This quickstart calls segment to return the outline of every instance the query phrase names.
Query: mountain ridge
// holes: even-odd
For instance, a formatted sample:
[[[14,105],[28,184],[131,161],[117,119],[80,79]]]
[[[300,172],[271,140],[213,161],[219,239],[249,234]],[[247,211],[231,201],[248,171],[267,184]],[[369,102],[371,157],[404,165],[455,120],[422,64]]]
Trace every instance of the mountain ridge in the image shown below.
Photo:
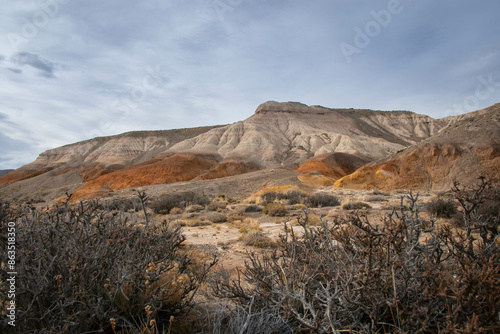
[[[43,153],[34,161],[0,178],[0,193],[11,193],[15,197],[30,192],[45,198],[55,198],[66,192],[74,192],[74,199],[96,197],[111,191],[141,186],[201,179],[205,180],[236,175],[271,168],[288,168],[306,173],[313,172],[315,167],[326,176],[336,179],[344,177],[362,165],[384,160],[445,131],[459,121],[470,118],[474,115],[437,119],[407,111],[378,111],[367,109],[339,109],[311,106],[296,102],[282,102],[268,101],[258,106],[254,113],[246,119],[232,124],[196,128],[150,131],[135,131],[108,137],[99,137],[49,150]]]
[[[500,103],[483,109],[456,117],[455,121],[445,127],[435,135],[407,148],[378,161],[372,162],[360,168],[353,173],[336,181],[334,187],[342,187],[354,189],[379,189],[383,190],[406,189],[425,189],[442,190],[450,188],[455,180],[465,184],[473,184],[480,175],[491,178],[500,178]]]

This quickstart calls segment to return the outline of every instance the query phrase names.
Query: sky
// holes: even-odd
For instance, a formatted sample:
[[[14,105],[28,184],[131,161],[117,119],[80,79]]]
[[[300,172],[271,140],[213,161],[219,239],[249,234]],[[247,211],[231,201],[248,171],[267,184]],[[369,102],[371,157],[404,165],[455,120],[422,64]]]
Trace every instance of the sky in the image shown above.
[[[380,110],[408,110],[438,118],[456,115],[487,107],[500,101],[500,1],[430,0],[307,0],[58,0],[22,1],[0,0],[0,169],[17,168],[32,161],[45,150],[87,139],[137,130],[158,130],[233,123],[250,117],[261,103],[271,100],[283,102],[292,101],[334,108],[366,108]]]

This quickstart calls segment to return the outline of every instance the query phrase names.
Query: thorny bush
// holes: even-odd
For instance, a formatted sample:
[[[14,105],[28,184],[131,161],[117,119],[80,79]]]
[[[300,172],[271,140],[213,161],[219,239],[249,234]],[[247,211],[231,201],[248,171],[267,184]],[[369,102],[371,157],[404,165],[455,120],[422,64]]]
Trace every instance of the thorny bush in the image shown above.
[[[16,328],[22,332],[66,333],[98,331],[108,332],[115,331],[150,333],[167,324],[170,316],[181,314],[190,308],[194,296],[210,269],[218,260],[201,260],[192,256],[181,246],[184,240],[179,227],[172,226],[168,223],[152,224],[129,221],[125,213],[102,211],[98,203],[92,201],[73,206],[65,205],[46,210],[18,209],[16,216],[8,216],[13,212],[5,203],[0,207],[1,235],[5,236],[8,221],[15,221],[17,234],[16,293],[17,317]],[[2,267],[0,290],[3,305],[6,291],[6,270]],[[2,316],[0,327],[7,328],[6,318]],[[0,261],[6,263],[5,253],[1,253]],[[3,247],[7,241],[2,239]]]
[[[205,206],[210,204],[210,200],[206,196],[191,191],[181,192],[169,194],[164,194],[154,200],[151,206],[155,214],[165,214],[169,213],[171,209],[176,208],[185,208],[188,206],[193,204]]]
[[[363,333],[496,333],[500,330],[500,250],[498,234],[499,217],[480,214],[481,202],[500,200],[498,189],[482,178],[479,186],[467,190],[455,184],[453,191],[462,208],[466,223],[465,230],[449,227],[437,228],[433,221],[422,220],[417,205],[418,195],[411,194],[402,197],[400,209],[395,208],[379,226],[372,225],[366,217],[354,214],[344,218],[336,218],[332,223],[322,222],[322,226],[311,229],[307,227],[308,210],[299,222],[304,231],[301,237],[286,226],[277,250],[270,255],[257,255],[250,253],[245,268],[232,278],[226,270],[219,271],[211,286],[215,296],[231,300],[248,313],[262,313],[277,316],[294,325],[296,330],[317,333],[335,333],[356,331]]]

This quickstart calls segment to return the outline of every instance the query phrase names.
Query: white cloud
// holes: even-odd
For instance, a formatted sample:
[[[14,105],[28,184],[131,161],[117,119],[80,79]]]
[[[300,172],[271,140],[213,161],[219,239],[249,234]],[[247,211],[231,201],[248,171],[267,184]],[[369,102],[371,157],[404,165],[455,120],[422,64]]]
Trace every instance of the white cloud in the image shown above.
[[[267,100],[294,101],[331,107],[352,107],[380,109],[406,109],[440,118],[476,89],[478,77],[491,75],[500,82],[500,48],[496,39],[500,32],[500,24],[496,17],[500,4],[495,2],[443,1],[402,2],[403,9],[348,64],[339,47],[340,42],[352,43],[356,27],[364,28],[373,18],[372,12],[387,9],[387,1],[367,2],[314,0],[308,2],[297,0],[282,1],[246,0],[239,3],[220,0],[232,6],[220,18],[211,0],[143,2],[128,0],[90,1],[51,0],[47,2],[3,2],[0,23],[0,104],[0,112],[6,117],[0,118],[0,143],[9,159],[0,160],[0,168],[17,167],[34,159],[43,150],[95,136],[109,135],[131,130],[176,128],[235,122],[251,115],[258,104]],[[478,103],[481,108],[499,101],[500,88]],[[52,7],[44,9],[39,3],[52,3]]]

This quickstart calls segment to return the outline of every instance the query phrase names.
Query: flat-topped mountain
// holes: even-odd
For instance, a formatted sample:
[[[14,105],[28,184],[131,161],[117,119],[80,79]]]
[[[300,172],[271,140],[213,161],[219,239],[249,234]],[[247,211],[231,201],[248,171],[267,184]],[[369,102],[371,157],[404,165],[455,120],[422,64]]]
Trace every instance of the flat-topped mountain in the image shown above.
[[[236,175],[268,168],[287,168],[303,173],[318,172],[332,179],[342,178],[366,163],[383,160],[395,154],[451,129],[460,118],[435,119],[407,111],[381,111],[362,109],[335,109],[292,102],[281,103],[270,101],[259,105],[254,114],[245,120],[228,125],[188,129],[132,132],[116,136],[97,138],[61,147],[44,152],[33,162],[0,178],[0,192],[18,198],[27,193],[45,198],[55,198],[67,192],[73,192],[75,199],[95,197],[114,190],[199,179],[204,180]],[[462,123],[474,116],[460,116]],[[344,179],[342,186],[349,186]]]
[[[316,155],[338,152],[349,153],[368,160],[379,159],[437,133],[447,123],[426,116],[403,111],[383,111],[344,109],[331,109],[315,106],[308,106],[295,102],[280,103],[271,101],[259,106],[254,115],[243,121],[209,131],[201,135],[181,142],[170,148],[168,152],[186,152],[218,155],[223,158],[250,160],[267,167],[300,163]]]

